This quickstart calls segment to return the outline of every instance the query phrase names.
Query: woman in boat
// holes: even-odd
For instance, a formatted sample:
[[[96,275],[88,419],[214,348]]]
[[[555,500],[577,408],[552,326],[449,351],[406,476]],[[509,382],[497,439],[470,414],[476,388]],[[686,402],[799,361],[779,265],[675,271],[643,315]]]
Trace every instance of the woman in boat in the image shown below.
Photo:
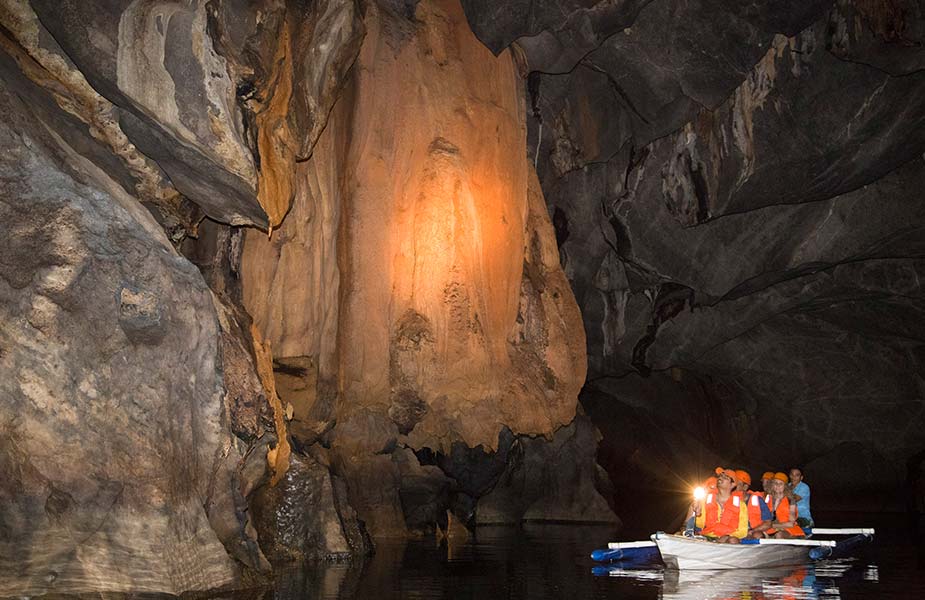
[[[716,489],[715,493],[708,493],[705,500],[702,513],[704,524],[701,534],[718,542],[736,543],[747,535],[748,524],[741,511],[745,510],[743,498],[734,489],[736,481],[735,472],[729,469],[718,468]]]
[[[742,495],[747,507],[748,533],[748,537],[752,539],[760,538],[765,531],[771,527],[772,516],[769,508],[762,494],[750,491],[751,478],[749,474],[743,470],[736,470],[736,475],[738,492]]]
[[[788,478],[786,474],[778,472],[770,482],[770,493],[766,498],[768,506],[771,510],[773,517],[771,528],[764,532],[763,537],[772,537],[781,539],[801,537],[805,537],[804,531],[797,525],[798,511],[796,503],[791,501],[788,495]]]

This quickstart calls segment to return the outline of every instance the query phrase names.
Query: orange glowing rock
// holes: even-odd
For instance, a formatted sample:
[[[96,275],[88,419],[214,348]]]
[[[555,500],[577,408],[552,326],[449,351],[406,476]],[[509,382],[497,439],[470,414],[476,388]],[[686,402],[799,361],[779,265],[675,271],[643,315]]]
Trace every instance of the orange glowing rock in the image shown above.
[[[426,0],[417,4],[414,25],[368,6],[365,38],[350,81],[309,161],[295,165],[295,205],[271,241],[257,232],[247,237],[242,268],[246,306],[281,356],[311,356],[319,366],[318,379],[337,388],[335,434],[351,421],[384,414],[408,446],[447,450],[454,441],[494,449],[503,426],[517,433],[548,436],[572,420],[586,369],[585,340],[580,314],[559,262],[555,239],[536,176],[525,155],[525,111],[521,77],[509,51],[495,57],[472,34],[457,0]],[[341,436],[337,443],[364,444]]]

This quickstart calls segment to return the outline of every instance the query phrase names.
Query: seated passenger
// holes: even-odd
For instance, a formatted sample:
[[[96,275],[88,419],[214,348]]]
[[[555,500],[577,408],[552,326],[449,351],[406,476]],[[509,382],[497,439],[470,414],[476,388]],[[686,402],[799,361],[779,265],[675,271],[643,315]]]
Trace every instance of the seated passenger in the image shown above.
[[[765,537],[784,538],[805,537],[805,533],[796,522],[798,518],[798,511],[796,503],[790,502],[787,493],[788,476],[783,473],[777,472],[770,484],[770,493],[766,498],[767,503],[773,515],[772,527],[763,533]]]
[[[746,471],[736,471],[736,476],[738,483],[738,491],[742,494],[747,506],[748,532],[748,537],[754,539],[762,537],[762,533],[770,528],[772,519],[771,513],[761,493],[749,491],[751,481],[750,476]]]
[[[712,476],[705,480],[703,485],[704,495],[702,498],[694,498],[687,516],[684,522],[685,524],[683,534],[688,535],[699,534],[704,525],[704,512],[703,510],[707,494],[715,493],[716,487],[716,477]]]
[[[803,474],[801,469],[795,467],[790,469],[790,479],[794,493],[798,498],[797,505],[799,516],[799,520],[801,527],[813,527],[813,522],[810,509],[810,496],[811,494],[809,486],[803,480]]]
[[[762,476],[762,491],[761,493],[762,497],[766,497],[770,491],[770,483],[774,476],[774,472],[765,472]]]
[[[731,538],[741,539],[747,535],[747,519],[740,519],[740,511],[744,503],[742,497],[734,492],[735,480],[735,472],[728,469],[718,469],[716,492],[707,492],[702,513],[704,524],[701,534],[718,542],[732,542]]]

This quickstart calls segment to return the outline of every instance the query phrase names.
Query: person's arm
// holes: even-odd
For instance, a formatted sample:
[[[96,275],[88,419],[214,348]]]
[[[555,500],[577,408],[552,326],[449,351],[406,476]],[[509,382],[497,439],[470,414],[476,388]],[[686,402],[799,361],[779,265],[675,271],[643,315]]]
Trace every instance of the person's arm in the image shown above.
[[[705,511],[705,501],[702,500],[698,502],[697,508],[695,512],[696,517],[695,520],[695,528],[699,529],[703,529],[705,525],[706,516]]]
[[[757,526],[751,529],[749,533],[762,533],[771,528],[771,524],[773,519],[770,509],[764,501],[760,501],[759,504],[761,515],[761,523]]]

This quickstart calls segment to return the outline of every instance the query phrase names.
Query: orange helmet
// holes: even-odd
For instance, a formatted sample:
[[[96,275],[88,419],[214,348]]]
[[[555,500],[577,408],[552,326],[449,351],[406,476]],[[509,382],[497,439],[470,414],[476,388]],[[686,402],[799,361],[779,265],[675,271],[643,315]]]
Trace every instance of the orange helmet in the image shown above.
[[[736,470],[735,472],[736,478],[740,481],[745,483],[751,486],[751,480],[750,476],[746,471],[742,470]]]

